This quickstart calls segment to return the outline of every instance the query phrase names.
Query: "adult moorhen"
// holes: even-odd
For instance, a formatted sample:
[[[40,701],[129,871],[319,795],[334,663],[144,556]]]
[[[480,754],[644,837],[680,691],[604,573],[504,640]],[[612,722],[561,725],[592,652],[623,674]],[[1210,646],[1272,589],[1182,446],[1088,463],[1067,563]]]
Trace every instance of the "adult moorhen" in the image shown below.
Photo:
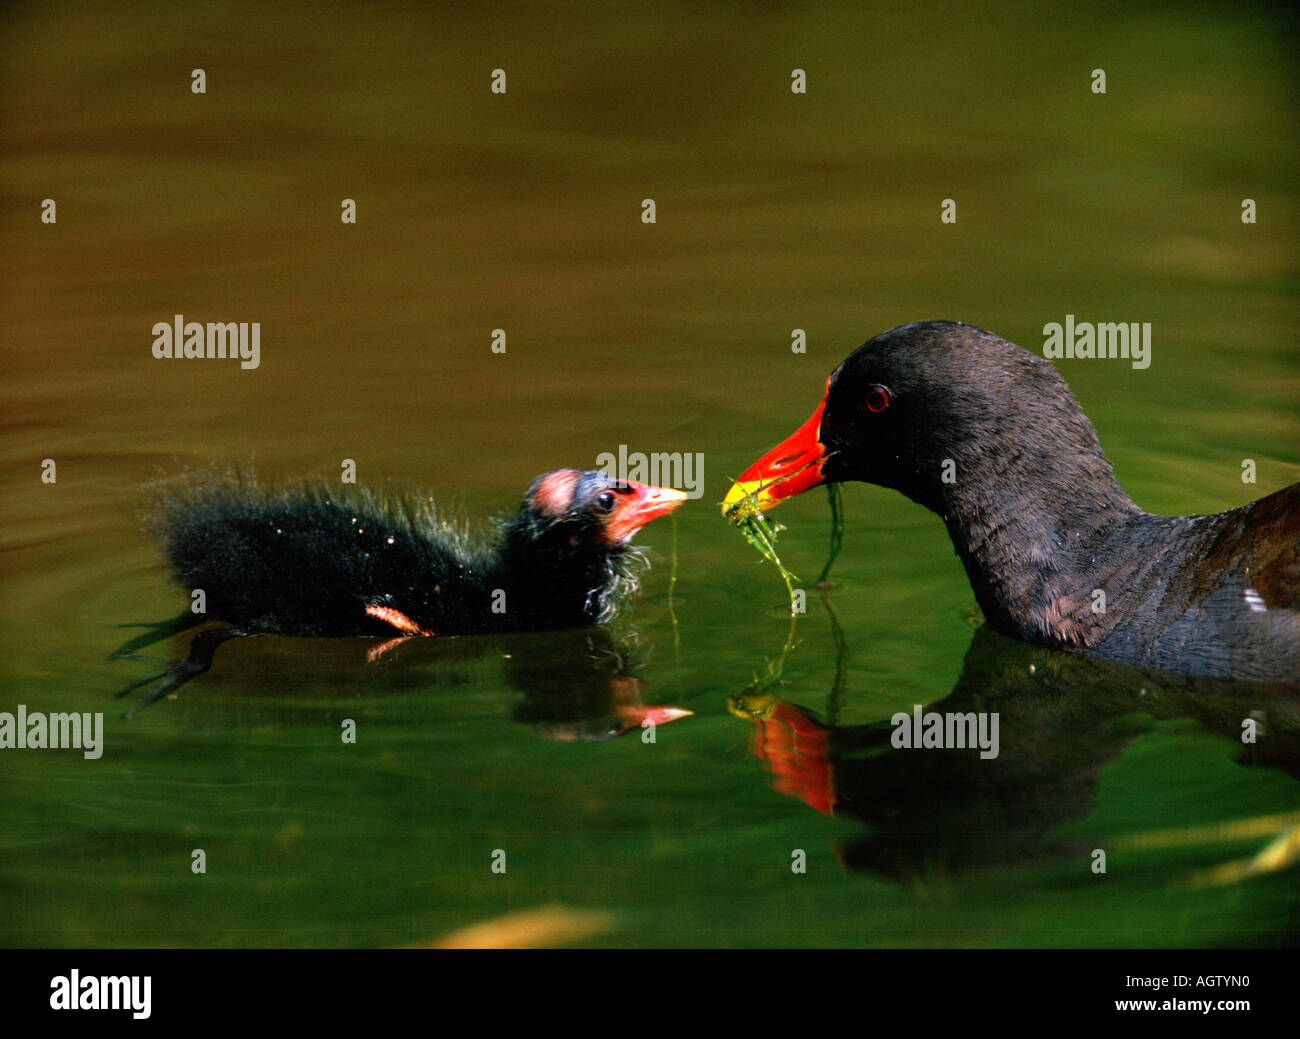
[[[160,681],[131,714],[209,668],[216,646],[230,638],[270,634],[297,636],[443,636],[566,628],[608,620],[635,586],[640,555],[628,542],[645,524],[676,509],[688,497],[682,491],[613,480],[603,472],[562,469],[539,476],[528,489],[517,513],[502,525],[495,545],[478,542],[466,529],[438,518],[429,504],[362,494],[340,497],[329,491],[267,491],[241,480],[173,486],[158,506],[158,526],[177,581],[192,592],[202,591],[206,612],[184,614],[125,644],[114,657],[211,619],[229,626],[198,633],[188,658],[121,691]]]
[[[1218,678],[1300,682],[1300,483],[1222,514],[1168,518],[1142,512],[1120,486],[1089,422],[1051,363],[987,331],[951,321],[906,324],[880,334],[849,356],[828,378],[824,398],[806,424],[746,470],[725,497],[724,515],[751,501],[764,510],[819,484],[858,480],[896,489],[942,516],[988,623],[1021,640],[1108,660]]]

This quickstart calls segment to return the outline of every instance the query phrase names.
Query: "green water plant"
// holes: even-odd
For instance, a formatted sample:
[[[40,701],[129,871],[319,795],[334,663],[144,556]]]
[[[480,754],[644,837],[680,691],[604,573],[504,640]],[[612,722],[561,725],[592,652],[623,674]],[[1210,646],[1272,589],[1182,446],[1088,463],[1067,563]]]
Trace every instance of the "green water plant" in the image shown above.
[[[747,540],[770,562],[778,569],[793,602],[795,586],[800,579],[783,564],[777,553],[775,544],[780,532],[786,529],[783,525],[773,522],[760,508],[758,496],[751,491],[739,499],[725,513],[726,519],[738,527]],[[842,547],[844,522],[841,493],[838,484],[827,484],[832,519],[828,557],[814,585],[821,586],[828,580],[831,569]]]

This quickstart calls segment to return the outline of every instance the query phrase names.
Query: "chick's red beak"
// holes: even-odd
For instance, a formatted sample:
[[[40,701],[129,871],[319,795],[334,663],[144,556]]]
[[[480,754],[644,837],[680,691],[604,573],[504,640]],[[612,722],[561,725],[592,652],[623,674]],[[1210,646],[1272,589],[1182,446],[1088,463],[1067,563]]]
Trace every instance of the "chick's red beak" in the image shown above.
[[[612,511],[606,519],[604,524],[607,538],[612,543],[625,542],[648,523],[673,511],[686,501],[688,496],[683,491],[626,481],[628,493],[620,494]]]
[[[808,420],[791,435],[752,464],[735,482],[725,497],[722,507],[724,516],[732,517],[744,502],[749,501],[764,511],[823,482],[822,467],[826,453],[819,436],[826,401],[825,396]]]

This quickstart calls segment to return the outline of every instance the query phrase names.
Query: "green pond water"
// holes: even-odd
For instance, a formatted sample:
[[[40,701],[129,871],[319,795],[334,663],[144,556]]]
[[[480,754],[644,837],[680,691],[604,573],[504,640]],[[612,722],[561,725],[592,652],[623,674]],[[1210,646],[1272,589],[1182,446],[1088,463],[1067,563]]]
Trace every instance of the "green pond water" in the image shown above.
[[[717,513],[730,479],[809,416],[834,365],[872,334],[913,319],[959,318],[1038,351],[1053,320],[1151,322],[1153,362],[1057,361],[1135,501],[1161,514],[1221,511],[1297,480],[1297,122],[1293,59],[1274,8],[1012,5],[994,13],[963,7],[688,4],[614,8],[146,5],[7,7],[0,30],[0,351],[0,710],[105,712],[103,757],[36,749],[0,752],[0,943],[10,946],[396,946],[434,942],[463,927],[540,909],[586,924],[538,940],[603,945],[1294,946],[1300,931],[1297,871],[1243,866],[1300,820],[1300,696],[1168,683],[1024,647],[979,628],[969,584],[938,519],[892,491],[846,486],[846,537],[830,596],[812,595],[792,634],[780,577]],[[611,630],[408,642],[370,662],[375,640],[248,639],[223,646],[212,671],[127,722],[112,695],[151,665],[105,658],[131,631],[186,608],[140,518],[149,483],[163,476],[238,462],[268,481],[338,476],[352,458],[362,485],[414,488],[473,516],[510,511],[533,476],[560,466],[585,467],[618,450],[703,453],[703,496],[640,534],[653,562],[636,603]],[[152,358],[152,325],[175,316],[261,323],[261,366]],[[914,707],[1000,713],[1000,754],[892,751],[889,718]],[[783,561],[809,579],[825,560],[829,509],[820,490],[780,508]],[[638,729],[604,740],[622,703],[689,708],[645,743]],[[1240,722],[1255,711],[1266,735],[1245,747]],[[357,200],[357,224],[340,222],[342,199]],[[791,93],[792,69],[807,70],[808,93]],[[494,68],[507,71],[507,94],[489,91]],[[182,657],[184,638],[145,651]]]

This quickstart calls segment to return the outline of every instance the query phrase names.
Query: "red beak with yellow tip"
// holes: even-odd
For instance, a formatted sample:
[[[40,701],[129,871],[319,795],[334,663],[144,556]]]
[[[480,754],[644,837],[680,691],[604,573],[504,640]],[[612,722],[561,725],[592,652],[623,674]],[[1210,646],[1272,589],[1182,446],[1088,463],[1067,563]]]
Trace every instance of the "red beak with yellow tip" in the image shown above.
[[[683,491],[626,481],[627,494],[620,496],[613,511],[605,521],[606,536],[611,543],[625,542],[648,523],[673,511],[687,500],[688,495]]]
[[[734,482],[723,501],[722,509],[724,517],[731,518],[742,510],[744,502],[749,501],[764,511],[823,482],[821,469],[827,453],[819,438],[821,423],[826,404],[825,395],[811,417],[789,437],[758,459]]]

